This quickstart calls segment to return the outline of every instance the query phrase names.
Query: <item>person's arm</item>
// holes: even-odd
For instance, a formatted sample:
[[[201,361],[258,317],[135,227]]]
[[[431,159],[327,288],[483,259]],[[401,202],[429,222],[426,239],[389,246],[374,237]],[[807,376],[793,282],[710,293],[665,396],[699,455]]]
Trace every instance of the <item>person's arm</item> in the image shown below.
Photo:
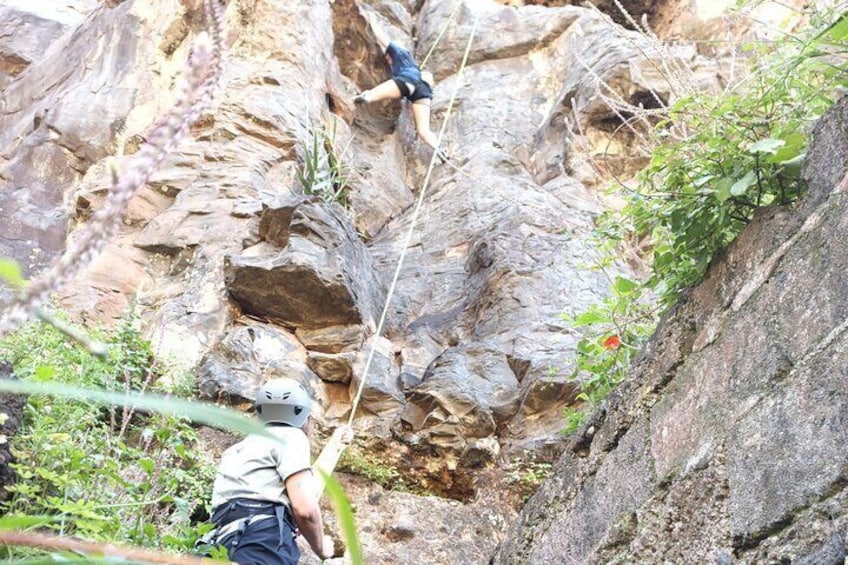
[[[316,498],[314,481],[311,469],[305,469],[289,476],[285,481],[286,491],[291,504],[293,517],[300,531],[318,557],[322,559],[333,557],[333,544],[327,544],[323,532],[323,523],[317,497]]]
[[[381,26],[376,21],[374,14],[369,13],[366,18],[369,23],[377,41],[383,53],[385,53],[386,49],[391,41],[390,37],[383,31]]]

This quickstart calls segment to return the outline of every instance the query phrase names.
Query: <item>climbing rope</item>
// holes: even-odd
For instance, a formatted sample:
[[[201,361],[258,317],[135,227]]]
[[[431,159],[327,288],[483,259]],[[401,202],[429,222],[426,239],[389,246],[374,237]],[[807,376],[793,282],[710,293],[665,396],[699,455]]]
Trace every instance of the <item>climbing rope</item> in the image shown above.
[[[462,2],[458,2],[451,14],[442,27],[436,39],[428,51],[420,66],[421,70],[425,67],[427,62],[438,44],[441,40],[448,27],[453,21],[459,9],[463,4]]]
[[[351,406],[351,410],[347,425],[351,429],[358,405],[361,398],[376,348],[376,341],[381,336],[386,317],[411,240],[417,224],[418,218],[429,184],[434,166],[455,101],[459,86],[457,86],[452,95],[439,134],[436,147],[431,157],[423,185],[418,197],[409,228],[406,235],[387,295],[386,299],[366,361],[357,391]],[[457,77],[461,78],[467,63],[477,26],[479,15],[474,20]],[[458,85],[462,83],[458,81]]]

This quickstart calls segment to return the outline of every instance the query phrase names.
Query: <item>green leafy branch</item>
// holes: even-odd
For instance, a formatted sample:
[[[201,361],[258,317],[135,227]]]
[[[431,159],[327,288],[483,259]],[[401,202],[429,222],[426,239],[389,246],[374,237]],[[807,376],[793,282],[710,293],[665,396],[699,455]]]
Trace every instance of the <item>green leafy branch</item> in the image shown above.
[[[634,354],[652,332],[659,309],[649,306],[648,296],[657,296],[659,308],[672,306],[686,289],[700,281],[716,254],[732,242],[760,208],[771,205],[788,205],[798,200],[805,189],[800,175],[812,124],[832,105],[834,96],[848,86],[848,15],[832,10],[814,14],[814,26],[806,36],[788,35],[774,44],[747,46],[752,66],[746,78],[722,94],[689,93],[668,107],[666,117],[657,122],[644,139],[652,160],[637,176],[636,188],[617,187],[626,204],[620,210],[603,213],[597,225],[602,263],[609,264],[626,247],[639,247],[649,259],[651,273],[643,284],[618,277],[610,281],[612,296],[581,314],[566,318],[580,334],[573,377],[582,384],[578,398],[591,407],[599,403],[626,374]],[[567,409],[568,431],[574,431],[585,417],[577,406]]]

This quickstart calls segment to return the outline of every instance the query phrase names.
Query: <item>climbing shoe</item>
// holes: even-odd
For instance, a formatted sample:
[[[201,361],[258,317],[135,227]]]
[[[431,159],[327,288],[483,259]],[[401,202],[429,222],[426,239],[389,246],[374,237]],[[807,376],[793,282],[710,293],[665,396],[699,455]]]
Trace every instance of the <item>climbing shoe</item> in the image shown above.
[[[359,94],[355,96],[353,100],[355,104],[360,105],[367,103],[367,101],[364,96],[365,95]]]
[[[445,152],[441,150],[435,151],[435,155],[439,160],[442,165],[446,164],[450,162],[449,158]]]

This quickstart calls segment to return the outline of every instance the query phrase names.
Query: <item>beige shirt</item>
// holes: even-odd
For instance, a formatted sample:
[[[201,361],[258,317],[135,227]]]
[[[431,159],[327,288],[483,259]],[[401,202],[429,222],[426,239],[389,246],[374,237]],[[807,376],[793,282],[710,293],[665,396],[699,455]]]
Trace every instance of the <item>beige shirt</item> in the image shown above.
[[[260,501],[281,502],[289,506],[289,500],[285,493],[285,480],[293,474],[310,467],[310,452],[308,438],[300,428],[286,426],[271,426],[267,429],[277,439],[256,435],[251,435],[229,448],[223,454],[215,478],[211,503],[213,509],[225,502],[234,498],[246,498]]]

